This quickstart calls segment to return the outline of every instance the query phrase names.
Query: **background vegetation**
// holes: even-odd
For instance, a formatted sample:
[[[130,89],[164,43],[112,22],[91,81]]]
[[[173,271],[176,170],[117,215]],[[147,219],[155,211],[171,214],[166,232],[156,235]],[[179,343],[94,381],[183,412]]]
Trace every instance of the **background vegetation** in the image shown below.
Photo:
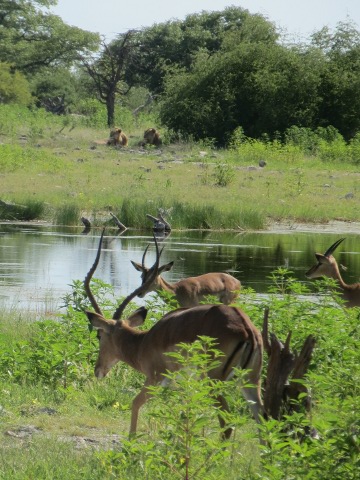
[[[89,218],[93,225],[102,225],[111,220],[110,212],[116,215],[127,227],[139,229],[152,228],[152,223],[144,215],[148,213],[156,216],[159,208],[169,211],[167,218],[173,228],[208,229],[264,229],[270,223],[277,221],[294,222],[326,222],[330,220],[360,221],[358,205],[360,145],[358,135],[347,143],[334,127],[312,129],[293,127],[286,130],[284,141],[248,138],[240,127],[233,133],[228,149],[216,149],[211,142],[169,141],[167,130],[162,130],[164,141],[162,149],[141,149],[138,144],[147,125],[154,124],[154,114],[144,114],[135,121],[127,109],[119,109],[119,117],[129,133],[129,148],[115,149],[104,144],[109,130],[97,126],[106,120],[106,109],[98,104],[91,107],[88,115],[81,117],[69,115],[56,116],[41,109],[30,110],[16,105],[0,105],[0,185],[1,191],[0,218],[4,220],[43,220],[62,225],[80,225],[82,216]]]
[[[240,7],[231,6],[221,11],[188,15],[183,21],[173,20],[137,30],[130,30],[119,35],[114,41],[107,43],[96,34],[69,26],[50,12],[55,0],[20,0],[16,2],[0,1],[0,59],[2,76],[0,83],[0,103],[36,104],[58,114],[69,112],[83,114],[83,99],[99,101],[106,107],[106,122],[110,127],[118,120],[117,110],[126,105],[136,114],[147,108],[155,108],[163,126],[172,131],[174,135],[211,140],[217,145],[226,146],[235,130],[241,127],[247,137],[284,140],[285,131],[293,126],[310,129],[335,127],[347,142],[359,132],[360,86],[360,34],[352,20],[340,22],[333,32],[326,27],[315,33],[304,43],[289,44],[279,33],[275,24],[258,14],[252,14]]]

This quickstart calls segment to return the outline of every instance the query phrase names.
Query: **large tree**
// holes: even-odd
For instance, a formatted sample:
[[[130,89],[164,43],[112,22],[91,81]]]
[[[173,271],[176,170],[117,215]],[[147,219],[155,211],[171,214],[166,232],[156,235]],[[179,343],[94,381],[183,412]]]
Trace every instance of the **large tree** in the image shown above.
[[[265,133],[270,134],[283,131],[291,125],[312,126],[317,113],[318,101],[318,89],[323,60],[317,49],[304,52],[300,49],[290,48],[277,44],[241,42],[231,49],[227,43],[225,48],[211,56],[200,53],[190,73],[183,70],[168,77],[161,105],[161,119],[169,127],[184,134],[191,135],[196,138],[213,138],[220,144],[225,144],[230,133],[239,126],[243,127],[246,136],[257,137]]]
[[[243,42],[261,42],[273,44],[277,41],[278,35],[274,24],[266,20],[263,16],[256,14],[250,14],[247,10],[233,6],[220,11],[204,11],[198,14],[188,15],[183,21],[177,20],[172,20],[143,29],[138,34],[140,48],[137,63],[131,65],[127,72],[127,83],[139,82],[153,93],[158,94],[162,92],[164,87],[164,79],[169,72],[178,67],[183,68],[187,71],[191,70],[195,59],[200,51],[211,56],[221,49],[224,41]],[[229,33],[233,34],[230,38]]]
[[[134,62],[137,55],[137,41],[135,40],[135,31],[129,30],[128,32],[119,35],[117,39],[109,44],[103,41],[101,54],[98,58],[90,60],[85,58],[83,60],[83,65],[90,76],[93,80],[99,101],[107,106],[107,122],[109,127],[114,127],[115,111],[115,104],[117,96],[125,95],[129,90],[129,86],[126,82],[126,67]]]
[[[100,39],[98,34],[86,31],[67,25],[57,16],[50,13],[48,7],[57,4],[56,0],[0,0],[0,60],[12,64],[17,69],[26,74],[31,74],[43,68],[58,65],[69,66],[74,64],[79,58],[97,50],[99,46]]]
[[[339,22],[334,32],[326,27],[312,36],[312,41],[315,46],[321,49],[326,58],[326,67],[323,71],[321,85],[319,93],[323,98],[320,106],[318,122],[321,127],[331,125],[337,128],[345,138],[349,139],[360,131],[360,34],[353,22]]]

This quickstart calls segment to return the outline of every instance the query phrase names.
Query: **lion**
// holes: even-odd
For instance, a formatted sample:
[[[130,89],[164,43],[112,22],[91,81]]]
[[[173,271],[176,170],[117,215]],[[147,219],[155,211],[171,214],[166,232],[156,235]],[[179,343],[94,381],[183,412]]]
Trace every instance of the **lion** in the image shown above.
[[[148,128],[144,133],[144,140],[143,144],[146,145],[153,145],[159,147],[162,143],[162,141],[160,137],[160,133],[154,128]]]
[[[110,136],[107,142],[107,145],[119,146],[123,146],[124,147],[128,145],[128,138],[123,131],[119,128],[115,127],[110,132]]]

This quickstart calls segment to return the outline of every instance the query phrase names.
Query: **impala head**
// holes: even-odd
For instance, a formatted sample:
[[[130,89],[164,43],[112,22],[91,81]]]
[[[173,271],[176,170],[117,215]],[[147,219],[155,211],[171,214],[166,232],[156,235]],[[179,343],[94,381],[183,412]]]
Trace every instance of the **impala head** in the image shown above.
[[[148,277],[148,282],[144,283],[125,298],[115,311],[111,319],[106,319],[91,291],[90,285],[90,281],[99,263],[104,232],[103,230],[99,243],[97,254],[93,265],[89,271],[84,281],[84,285],[85,291],[90,302],[95,311],[87,311],[85,312],[92,327],[96,329],[98,333],[99,345],[99,353],[95,367],[95,375],[98,379],[104,377],[109,371],[122,357],[122,353],[119,344],[119,340],[126,330],[137,327],[143,324],[147,314],[147,308],[141,307],[131,314],[127,319],[121,320],[121,317],[126,307],[135,296],[140,296],[143,289],[147,289],[149,284],[153,282],[154,278],[158,273],[158,268],[160,255],[156,238],[154,237],[156,248],[156,259],[154,264],[151,268],[152,275]]]
[[[324,254],[316,253],[315,252],[315,256],[318,262],[305,273],[306,277],[310,279],[324,276],[326,277],[337,278],[336,274],[338,270],[337,264],[335,259],[332,255],[336,249],[346,238],[342,238],[337,240],[334,244],[330,246]]]
[[[145,250],[143,255],[141,264],[133,261],[130,261],[136,270],[141,272],[142,286],[147,285],[147,287],[142,289],[142,291],[137,295],[141,298],[145,296],[149,292],[158,290],[160,287],[160,278],[161,273],[171,270],[173,266],[174,262],[172,261],[167,264],[157,267],[157,273],[155,276],[153,271],[155,265],[149,268],[145,266],[145,259],[147,251],[149,247],[148,245]],[[160,258],[162,250],[159,255]],[[148,279],[152,278],[152,280]]]

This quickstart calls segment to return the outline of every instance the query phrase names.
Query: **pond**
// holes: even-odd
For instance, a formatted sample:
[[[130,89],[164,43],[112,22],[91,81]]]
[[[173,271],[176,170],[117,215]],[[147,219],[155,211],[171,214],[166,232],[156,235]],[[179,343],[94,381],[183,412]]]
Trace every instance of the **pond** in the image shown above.
[[[284,232],[265,232],[255,233],[180,231],[173,231],[162,243],[165,247],[161,259],[161,264],[174,260],[174,268],[163,276],[169,281],[176,281],[184,277],[193,276],[212,271],[226,271],[238,278],[244,287],[250,287],[260,294],[267,292],[270,282],[269,276],[278,266],[287,266],[300,281],[307,281],[304,274],[315,262],[314,252],[323,252],[339,238],[346,235],[346,240],[338,249],[336,256],[338,262],[349,267],[343,275],[346,282],[352,283],[360,280],[360,231],[343,234],[322,232],[315,233],[290,230]],[[38,225],[0,224],[0,305],[10,309],[30,310],[39,314],[58,311],[64,295],[71,290],[70,285],[74,280],[83,280],[95,258],[101,230],[93,229],[86,235],[81,228],[52,227]],[[110,229],[105,234],[103,250],[98,268],[94,276],[114,286],[118,295],[126,295],[140,285],[140,274],[131,265],[130,260],[141,262],[143,251],[152,240],[151,233],[127,230],[121,235]],[[146,259],[146,265],[152,265],[155,258],[154,248],[151,244]]]

